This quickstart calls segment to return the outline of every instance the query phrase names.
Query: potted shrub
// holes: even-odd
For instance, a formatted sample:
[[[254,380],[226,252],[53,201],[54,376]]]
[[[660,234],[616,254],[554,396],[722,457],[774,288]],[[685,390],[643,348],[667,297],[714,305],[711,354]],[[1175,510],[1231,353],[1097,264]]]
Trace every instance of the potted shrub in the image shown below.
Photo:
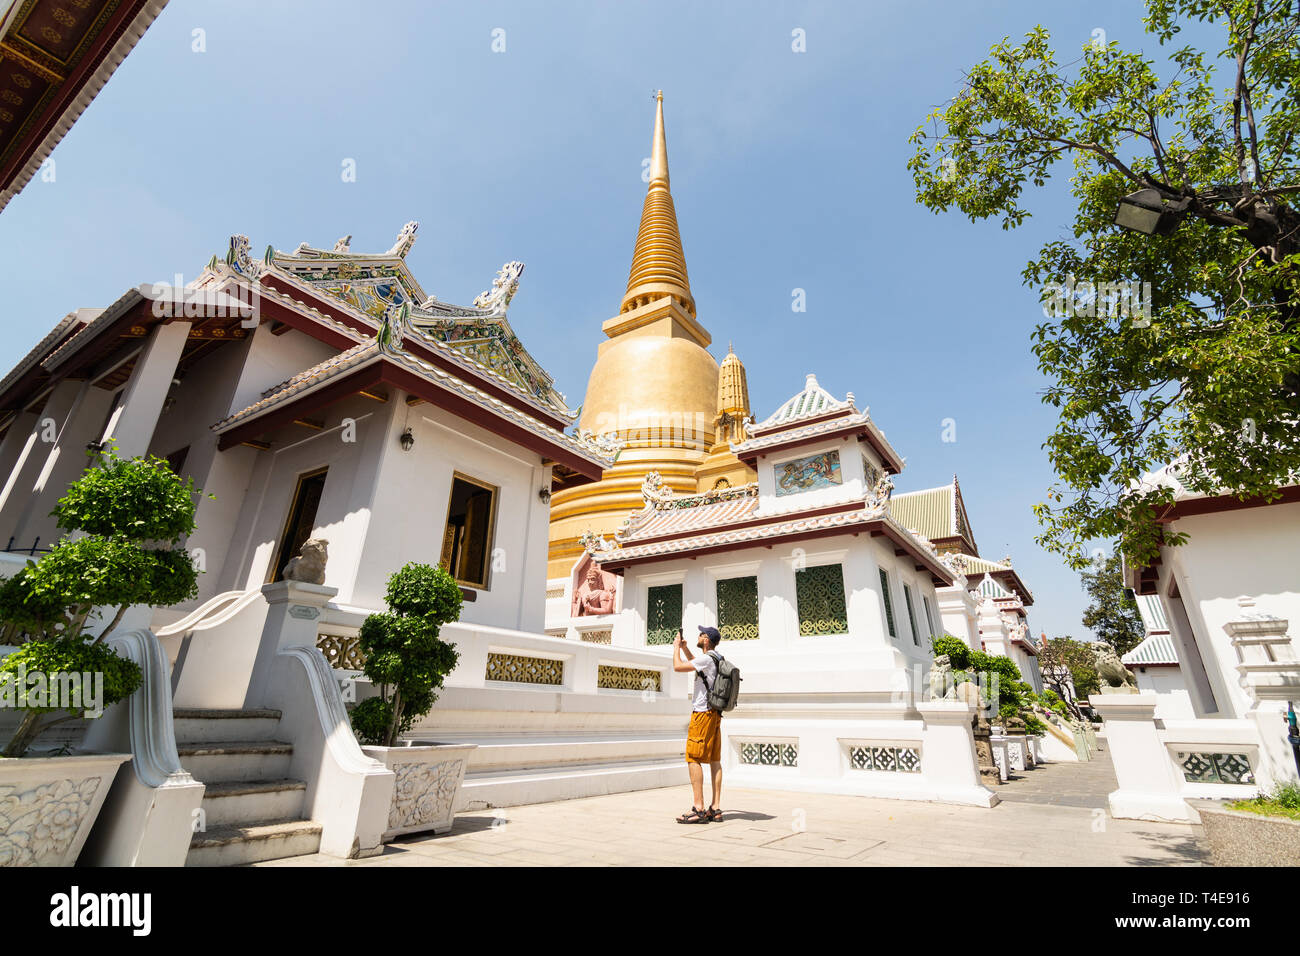
[[[179,541],[194,530],[193,482],[182,483],[161,458],[122,460],[111,450],[92,453],[93,465],[68,490],[52,512],[65,534],[39,562],[30,562],[0,586],[0,644],[18,646],[0,661],[0,711],[13,707],[23,715],[0,755],[0,865],[71,865],[76,859],[120,766],[130,755],[38,751],[33,748],[40,734],[65,721],[99,717],[106,708],[132,695],[143,680],[139,667],[102,643],[132,604],[167,605],[195,596],[197,569]]]
[[[409,562],[390,577],[385,595],[389,611],[368,615],[359,629],[359,644],[365,656],[363,672],[379,693],[355,705],[351,715],[353,728],[367,754],[382,762],[397,775],[385,842],[401,834],[427,831],[446,832],[453,824],[456,799],[464,778],[468,756],[476,745],[402,739],[402,735],[431,710],[445,677],[454,669],[459,657],[454,645],[439,639],[440,627],[459,618],[463,599],[459,588],[445,568]]]
[[[1198,813],[1213,864],[1217,866],[1300,866],[1300,782],[1276,783],[1271,790],[1250,798],[1223,802],[1197,799],[1187,801]]]

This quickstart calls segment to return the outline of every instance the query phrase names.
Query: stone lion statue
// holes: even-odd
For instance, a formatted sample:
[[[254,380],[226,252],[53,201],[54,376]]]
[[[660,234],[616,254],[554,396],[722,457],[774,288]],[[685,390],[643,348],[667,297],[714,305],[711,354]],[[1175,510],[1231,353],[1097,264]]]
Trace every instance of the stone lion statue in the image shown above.
[[[953,683],[952,669],[949,655],[940,655],[934,659],[929,675],[930,700],[956,699],[956,689]]]
[[[325,568],[328,557],[328,540],[320,538],[311,538],[304,542],[298,556],[293,557],[283,568],[283,579],[318,585],[323,585],[325,580]]]
[[[1123,664],[1112,646],[1106,642],[1096,642],[1092,648],[1096,670],[1103,687],[1118,688],[1131,688],[1134,693],[1137,689],[1135,676]]]

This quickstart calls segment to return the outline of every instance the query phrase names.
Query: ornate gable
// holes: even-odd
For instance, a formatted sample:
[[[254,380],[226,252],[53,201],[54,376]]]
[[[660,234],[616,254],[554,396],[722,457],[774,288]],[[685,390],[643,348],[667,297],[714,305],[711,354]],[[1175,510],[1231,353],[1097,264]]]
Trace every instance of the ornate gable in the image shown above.
[[[453,305],[426,294],[404,261],[415,240],[419,223],[409,222],[402,228],[392,249],[380,254],[360,254],[350,251],[351,236],[342,237],[328,250],[302,243],[291,253],[268,249],[266,262],[335,297],[379,323],[394,308],[407,305],[409,328],[457,351],[477,365],[568,418],[574,417],[561,393],[554,388],[553,380],[528,353],[505,317],[525,265],[519,262],[505,263],[490,288],[478,296],[471,307]]]

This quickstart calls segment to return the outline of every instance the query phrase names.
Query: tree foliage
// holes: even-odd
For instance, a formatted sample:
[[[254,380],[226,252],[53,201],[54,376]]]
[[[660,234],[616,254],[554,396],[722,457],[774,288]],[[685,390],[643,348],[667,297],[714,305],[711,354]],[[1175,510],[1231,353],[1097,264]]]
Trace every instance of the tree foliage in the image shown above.
[[[1114,648],[1120,657],[1135,647],[1145,638],[1146,630],[1136,603],[1124,585],[1120,556],[1112,555],[1081,573],[1083,584],[1091,602],[1084,612],[1082,623]]]
[[[1061,162],[1071,159],[1070,189],[1078,207],[1069,236],[1047,243],[1022,272],[1024,283],[1041,291],[1077,280],[1068,299],[1058,296],[1032,334],[1033,350],[1050,383],[1042,399],[1060,413],[1057,427],[1044,443],[1058,480],[1035,510],[1044,529],[1038,541],[1082,569],[1090,541],[1112,538],[1137,565],[1153,559],[1161,542],[1156,519],[1175,494],[1166,482],[1138,485],[1143,475],[1173,462],[1182,484],[1196,492],[1272,497],[1300,471],[1300,295],[1300,215],[1293,205],[1300,190],[1300,98],[1300,16],[1287,0],[1147,0],[1144,30],[1163,48],[1161,63],[1111,44],[1090,43],[1066,65],[1058,62],[1047,30],[1038,25],[1017,44],[1006,38],[966,74],[959,92],[911,137],[917,151],[910,162],[919,201],[937,213],[954,207],[972,220],[997,219],[1008,230],[1027,220],[1026,191],[1046,186]],[[1120,199],[1140,189],[1153,189],[1163,205],[1183,207],[1183,220],[1170,234],[1146,236],[1113,225]],[[1138,322],[1097,288],[1126,280],[1150,284],[1150,311]],[[1188,23],[1210,23],[1222,31],[1223,49],[1206,52],[1175,42]],[[1186,536],[1166,532],[1162,543],[1180,545]]]
[[[1060,697],[1070,703],[1076,717],[1081,716],[1071,701],[1068,683],[1072,683],[1076,700],[1085,700],[1099,689],[1099,678],[1095,669],[1095,659],[1088,644],[1076,640],[1068,635],[1044,640],[1039,649],[1038,659],[1043,679]],[[1066,675],[1071,679],[1067,684]]]
[[[364,673],[379,688],[379,696],[362,701],[353,709],[351,718],[354,731],[364,743],[394,747],[399,737],[432,708],[445,677],[454,669],[459,657],[454,645],[438,638],[441,626],[459,618],[463,600],[459,587],[444,567],[409,563],[390,576],[385,596],[389,611],[369,615],[360,626],[359,643],[365,656]]]
[[[140,685],[140,668],[99,643],[116,626],[130,605],[168,606],[197,595],[197,568],[180,540],[194,530],[195,492],[191,479],[183,483],[162,458],[150,457],[123,460],[111,449],[92,453],[92,465],[69,488],[52,512],[65,534],[39,562],[32,562],[0,585],[0,643],[22,642],[20,649],[0,662],[0,680],[14,680],[17,673],[99,673],[104,675],[104,708],[126,697]],[[27,712],[3,754],[20,757],[43,730],[66,717],[40,724],[39,715],[59,708],[23,707]],[[95,608],[116,608],[115,615],[92,642],[84,626]]]

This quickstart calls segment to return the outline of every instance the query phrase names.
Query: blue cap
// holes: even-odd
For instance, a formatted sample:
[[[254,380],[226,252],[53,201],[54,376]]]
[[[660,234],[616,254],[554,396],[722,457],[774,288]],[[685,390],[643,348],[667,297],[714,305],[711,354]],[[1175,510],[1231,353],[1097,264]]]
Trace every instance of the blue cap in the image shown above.
[[[721,641],[722,636],[716,628],[705,626],[699,626],[699,632],[709,637],[712,643],[716,646]]]

